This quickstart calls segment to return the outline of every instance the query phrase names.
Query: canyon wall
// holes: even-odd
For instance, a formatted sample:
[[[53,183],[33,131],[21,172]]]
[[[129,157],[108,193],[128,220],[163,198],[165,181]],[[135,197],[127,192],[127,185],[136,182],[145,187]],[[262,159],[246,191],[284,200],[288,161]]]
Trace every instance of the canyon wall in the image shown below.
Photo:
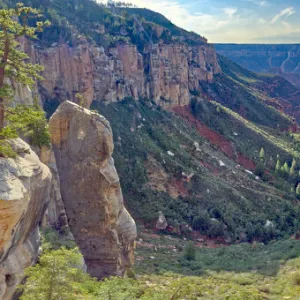
[[[45,80],[39,83],[40,93],[44,101],[54,101],[61,102],[68,99],[76,102],[76,93],[82,94],[89,105],[93,100],[110,102],[119,101],[127,97],[133,97],[134,99],[145,98],[153,99],[158,104],[165,106],[183,106],[189,103],[190,90],[197,91],[199,87],[199,81],[213,81],[214,75],[221,72],[213,46],[208,44],[189,46],[185,43],[176,42],[168,44],[161,43],[157,44],[150,44],[141,54],[133,44],[119,43],[114,47],[106,49],[90,44],[83,38],[78,41],[76,46],[72,47],[66,44],[54,44],[49,48],[43,48],[27,44],[26,49],[33,61],[44,66],[45,70],[43,74]]]
[[[50,131],[60,179],[60,186],[62,198],[68,218],[70,228],[77,243],[84,257],[89,272],[92,276],[100,278],[117,275],[121,276],[133,264],[134,248],[134,241],[136,237],[136,224],[124,207],[123,198],[118,175],[115,168],[112,153],[114,147],[112,133],[109,122],[102,116],[83,108],[72,102],[64,101],[50,119]]]
[[[255,72],[262,73],[273,73],[281,75],[286,79],[296,86],[300,88],[300,45],[294,44],[284,44],[280,45],[264,44],[216,44],[215,46],[218,53],[230,59],[244,67]]]

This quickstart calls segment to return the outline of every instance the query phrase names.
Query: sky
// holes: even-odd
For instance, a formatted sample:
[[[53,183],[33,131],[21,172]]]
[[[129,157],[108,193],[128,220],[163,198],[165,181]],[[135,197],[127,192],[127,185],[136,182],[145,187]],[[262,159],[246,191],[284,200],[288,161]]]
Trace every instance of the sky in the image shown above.
[[[122,0],[122,2],[128,2],[136,5],[142,8],[148,8],[164,15],[175,24],[187,30],[196,32],[205,37],[212,43],[300,43],[300,0],[201,0]]]

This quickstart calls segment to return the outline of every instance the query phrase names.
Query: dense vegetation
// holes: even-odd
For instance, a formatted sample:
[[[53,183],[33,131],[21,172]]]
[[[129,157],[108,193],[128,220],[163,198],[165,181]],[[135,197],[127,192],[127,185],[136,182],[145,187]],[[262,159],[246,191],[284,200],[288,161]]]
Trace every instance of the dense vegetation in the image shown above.
[[[27,280],[20,288],[23,292],[21,299],[25,300],[30,299],[48,300],[57,299],[106,299],[110,300],[141,299],[147,300],[154,299],[229,299],[233,300],[256,299],[297,299],[300,291],[300,276],[299,272],[300,262],[298,258],[286,261],[279,266],[279,262],[273,277],[254,273],[239,273],[235,272],[241,265],[243,271],[255,269],[260,263],[261,269],[267,269],[277,260],[281,258],[287,259],[299,254],[299,245],[292,241],[277,243],[269,246],[257,245],[256,249],[248,246],[235,246],[243,249],[226,248],[210,249],[205,258],[205,252],[197,250],[197,262],[188,260],[185,255],[186,251],[172,253],[164,249],[152,252],[153,258],[149,265],[143,260],[136,268],[143,270],[144,275],[139,275],[134,279],[111,278],[98,282],[83,272],[82,267],[83,263],[81,255],[71,242],[51,231],[47,230],[44,240],[44,251],[39,260],[38,265],[26,269]],[[198,271],[205,270],[199,277],[181,275],[188,269],[194,274]],[[243,266],[244,260],[230,268],[226,267],[234,260],[245,259],[249,263]],[[142,248],[137,248],[139,258],[144,258],[149,254]],[[221,272],[210,271],[212,269],[201,269],[201,262],[208,264],[206,265]],[[181,240],[176,240],[186,247],[192,245]],[[259,257],[258,262],[251,263],[252,257]],[[284,258],[282,254],[284,250],[288,250]],[[262,263],[266,256],[268,264]],[[276,252],[277,248],[281,250],[279,256]],[[165,274],[165,266],[170,271]],[[160,239],[160,244],[167,245]],[[178,268],[177,264],[182,265],[182,269]],[[215,268],[216,264],[220,264],[219,268]],[[172,240],[167,240],[170,245]],[[228,269],[232,272],[224,272]],[[272,253],[271,257],[266,255]]]
[[[266,244],[255,242],[251,244],[247,243],[243,243],[229,246],[218,244],[218,240],[213,240],[199,239],[201,242],[195,240],[194,244],[187,240],[185,241],[179,238],[167,236],[161,234],[156,236],[142,232],[140,236],[143,242],[137,247],[136,254],[137,259],[134,268],[137,273],[146,275],[155,274],[176,273],[188,276],[199,276],[206,275],[211,271],[221,272],[224,271],[240,273],[247,272],[253,272],[267,276],[276,276],[282,263],[300,256],[300,241],[288,239],[288,240],[274,241]],[[195,258],[188,259],[194,255],[190,255],[190,250],[192,244]],[[152,257],[151,260],[146,258]]]
[[[299,230],[299,207],[296,203],[296,188],[292,186],[298,179],[293,177],[291,182],[287,179],[282,178],[282,186],[276,186],[273,181],[275,174],[276,156],[270,169],[266,165],[266,170],[274,169],[271,175],[263,180],[256,180],[255,176],[245,172],[244,168],[236,169],[235,157],[225,156],[217,146],[207,141],[191,125],[172,113],[167,112],[147,101],[136,102],[127,98],[124,102],[105,105],[94,103],[93,107],[109,119],[112,126],[115,139],[115,149],[114,158],[120,177],[126,203],[136,218],[144,221],[149,227],[156,220],[158,211],[162,211],[171,225],[184,234],[184,225],[188,224],[197,230],[212,237],[222,237],[234,240],[251,240],[255,239],[268,240],[293,234]],[[209,108],[212,104],[208,103],[205,116],[218,117],[216,124],[225,124],[224,129],[234,121],[240,135],[231,140],[231,144],[236,145],[236,151],[256,153],[256,157],[250,155],[257,164],[261,161],[259,153],[263,147],[268,163],[270,155],[278,154],[291,164],[293,155],[278,142],[289,145],[277,136],[265,136],[261,133],[256,131],[256,127],[247,126],[234,117],[233,111],[229,114],[225,111],[218,114]],[[200,144],[200,152],[196,149],[195,142]],[[268,220],[272,222],[271,226],[266,225]],[[249,140],[253,143],[249,149]]]
[[[106,6],[98,3],[94,0],[45,0],[41,1],[37,0],[23,0],[25,4],[39,9],[43,12],[45,19],[51,20],[51,26],[45,29],[43,33],[39,35],[41,41],[44,46],[49,46],[54,43],[66,42],[72,46],[77,43],[81,36],[85,36],[89,41],[105,47],[111,46],[118,42],[131,42],[137,45],[140,51],[150,43],[155,43],[162,39],[167,43],[180,38],[184,37],[186,42],[197,44],[203,44],[206,40],[198,35],[186,31],[175,26],[160,15],[147,10],[142,10],[132,7],[119,7],[115,5]],[[9,0],[0,0],[0,7],[8,6],[10,7],[15,5],[17,1]],[[165,27],[162,34],[159,35],[154,25],[155,21]],[[155,16],[155,20],[150,19]]]

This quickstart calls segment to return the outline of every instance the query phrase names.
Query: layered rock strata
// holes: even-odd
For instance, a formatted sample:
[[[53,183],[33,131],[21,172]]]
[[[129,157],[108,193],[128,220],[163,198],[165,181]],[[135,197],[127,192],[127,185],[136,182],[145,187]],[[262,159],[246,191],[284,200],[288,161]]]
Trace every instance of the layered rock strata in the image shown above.
[[[76,94],[80,93],[84,96],[88,105],[94,100],[99,101],[113,102],[122,100],[126,97],[131,97],[135,99],[144,98],[152,99],[158,104],[167,107],[179,105],[183,106],[189,104],[190,91],[199,91],[199,81],[212,81],[215,75],[221,72],[213,46],[209,44],[190,46],[184,43],[158,44],[150,44],[143,52],[139,52],[136,46],[132,44],[120,44],[106,50],[102,47],[89,44],[86,40],[82,39],[73,48],[66,44],[59,45],[55,44],[49,48],[39,48],[32,45],[27,45],[26,50],[34,62],[42,65],[46,68],[43,74],[45,79],[40,84],[40,94],[44,101],[61,102],[68,99],[76,102]]]

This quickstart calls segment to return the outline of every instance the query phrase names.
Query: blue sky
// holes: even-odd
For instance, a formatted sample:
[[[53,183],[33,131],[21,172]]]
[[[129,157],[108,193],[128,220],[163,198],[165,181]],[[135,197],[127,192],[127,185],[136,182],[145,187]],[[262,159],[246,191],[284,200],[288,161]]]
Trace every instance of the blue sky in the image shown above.
[[[201,0],[124,0],[128,2],[135,4],[140,7],[146,7],[161,13],[171,20],[175,24],[188,30],[194,31],[208,38],[209,42],[218,43],[218,42],[235,43],[300,43],[300,0]]]

